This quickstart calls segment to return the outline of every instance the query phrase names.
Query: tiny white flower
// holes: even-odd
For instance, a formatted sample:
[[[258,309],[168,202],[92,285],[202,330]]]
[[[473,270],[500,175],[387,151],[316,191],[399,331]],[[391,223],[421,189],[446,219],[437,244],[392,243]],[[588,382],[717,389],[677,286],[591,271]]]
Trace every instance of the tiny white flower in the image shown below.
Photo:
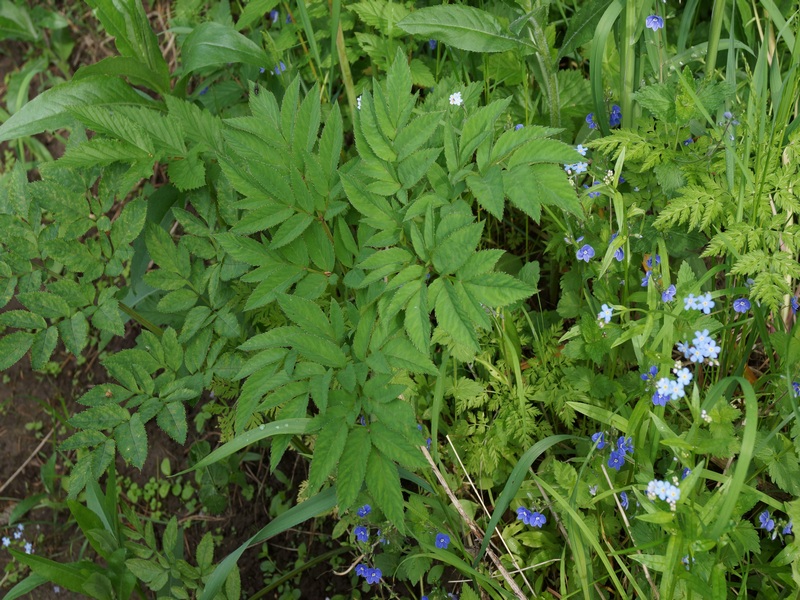
[[[451,105],[460,106],[463,104],[463,100],[461,94],[461,92],[456,92],[452,94],[451,94],[449,98],[449,101]]]
[[[360,94],[357,98],[357,109],[360,110],[361,108],[361,104],[362,98]]]
[[[3,547],[7,547],[10,545],[11,541],[9,537],[4,536],[2,539],[2,543]]]
[[[25,553],[27,554],[31,554],[33,551],[33,547],[31,542],[27,542],[24,547]]]

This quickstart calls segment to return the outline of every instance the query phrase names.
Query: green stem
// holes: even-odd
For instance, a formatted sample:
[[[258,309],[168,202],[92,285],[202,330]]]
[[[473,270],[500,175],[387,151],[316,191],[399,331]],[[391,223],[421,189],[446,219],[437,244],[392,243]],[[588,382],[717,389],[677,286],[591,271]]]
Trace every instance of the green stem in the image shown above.
[[[136,321],[142,326],[149,330],[160,338],[163,334],[163,330],[159,327],[148,320],[126,304],[120,301],[119,304],[120,309]]]
[[[620,99],[623,122],[623,127],[627,128],[632,127],[634,119],[633,108],[633,101],[635,66],[635,37],[637,26],[637,0],[628,0],[625,7],[624,25],[620,47],[621,73],[621,80]]]
[[[711,78],[715,70],[716,65],[719,42],[721,34],[726,0],[715,0],[713,6],[711,24],[707,49],[706,66],[706,78]]]

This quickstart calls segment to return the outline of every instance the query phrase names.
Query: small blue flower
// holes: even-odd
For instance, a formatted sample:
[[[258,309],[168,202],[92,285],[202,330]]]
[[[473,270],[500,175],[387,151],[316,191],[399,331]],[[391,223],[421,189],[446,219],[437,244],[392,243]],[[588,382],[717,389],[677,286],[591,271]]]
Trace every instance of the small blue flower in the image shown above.
[[[362,577],[366,576],[366,575],[368,568],[364,563],[360,563],[355,567],[355,572],[357,576]]]
[[[693,377],[692,373],[690,372],[688,368],[683,368],[676,371],[677,382],[682,386],[686,386],[689,385]]]
[[[793,525],[791,519],[783,529],[782,532],[783,535],[792,535],[793,533]]]
[[[800,396],[800,383],[798,382],[793,382],[792,385],[793,390],[796,396]]]
[[[576,256],[578,260],[584,261],[588,263],[595,255],[595,252],[592,246],[587,243],[576,252]]]
[[[428,45],[431,51],[435,50],[436,49],[438,44],[436,39],[431,39],[428,41]]]
[[[283,61],[280,61],[278,66],[277,66],[273,69],[273,73],[276,75],[280,75],[284,72],[286,71],[286,66]]]
[[[711,310],[715,305],[715,302],[712,300],[710,291],[708,293],[701,295],[697,300],[697,309],[702,311],[706,315],[710,314]]]
[[[797,297],[792,297],[790,302],[793,315],[794,314],[796,314],[800,308],[800,302],[799,302]]]
[[[764,510],[759,516],[760,528],[764,529],[768,532],[770,532],[774,529],[775,525],[774,520],[770,516],[769,511]]]
[[[691,474],[691,470],[687,467],[684,467],[681,474],[681,479],[683,480]]]
[[[606,304],[601,305],[601,310],[598,314],[598,320],[604,321],[607,325],[610,321],[613,315],[613,309]]]
[[[448,534],[442,533],[437,533],[435,540],[435,544],[437,548],[444,549],[448,548],[450,542],[450,538]]]
[[[690,348],[686,342],[678,342],[676,345],[677,350],[683,354],[685,358],[689,358],[691,352]]]
[[[276,23],[279,19],[279,11],[277,10],[271,10],[269,14],[270,20],[274,23]]]
[[[686,146],[688,146],[694,143],[694,139],[691,137],[690,137],[683,141],[683,145]]]
[[[624,436],[620,436],[617,445],[618,451],[622,452],[623,456],[626,454],[633,454],[634,448],[633,442],[631,437],[625,438]]]
[[[623,491],[619,493],[620,504],[624,510],[627,510],[629,506],[629,501],[627,493]]]
[[[585,120],[588,125],[590,129],[595,129],[597,128],[597,124],[594,119],[594,113],[590,113],[586,116]]]
[[[286,20],[285,19],[286,24],[291,24],[293,21],[291,15],[287,15]]]
[[[742,313],[746,313],[751,307],[750,301],[746,298],[740,298],[733,301],[733,308],[735,312]]]
[[[586,156],[587,152],[587,148],[582,145],[583,144],[578,144],[577,148],[576,146],[576,151],[583,156]]]
[[[516,130],[514,131],[518,131],[524,128],[524,125],[522,124],[517,124],[514,129]]]
[[[653,265],[653,257],[649,256],[646,261],[648,268],[652,269]],[[660,255],[656,254],[655,257],[655,265],[659,265],[661,261],[661,259]]]
[[[589,487],[589,492],[591,496],[595,497],[598,489],[598,485],[592,485],[590,486]]]
[[[360,507],[357,511],[357,515],[362,518],[366,517],[371,511],[371,506],[368,504],[363,505],[365,506]]]
[[[265,73],[266,69],[265,67],[260,67],[259,69],[259,73],[261,74]]]
[[[206,95],[209,90],[209,86],[205,86],[204,89],[203,87],[199,93],[200,96],[202,96]]]
[[[620,262],[625,259],[624,258],[624,249],[621,247],[615,251],[614,256],[617,261]],[[609,242],[613,242],[618,236],[618,232],[613,234],[612,235]]]
[[[654,365],[650,367],[647,373],[642,373],[639,377],[644,381],[648,381],[652,379],[657,375],[658,371],[658,367]]]
[[[365,578],[368,584],[376,584],[380,582],[382,575],[381,569],[375,568],[373,569],[368,569],[365,575]]]
[[[354,531],[356,538],[359,542],[368,542],[369,536],[367,528],[363,526],[357,526]]]
[[[593,443],[597,443],[597,449],[603,449],[606,445],[604,438],[604,432],[597,432],[591,436],[591,440]]]
[[[649,283],[651,277],[652,271],[647,271],[641,282],[641,287],[647,287]]]
[[[657,406],[666,406],[666,405],[670,398],[670,396],[656,391],[653,396],[652,399],[653,404]]]
[[[530,522],[529,524],[534,527],[540,528],[546,523],[547,519],[543,514],[536,511],[533,511],[531,514]]]
[[[645,21],[646,27],[656,31],[664,27],[664,23],[663,19],[659,16],[655,15],[649,15]]]
[[[618,127],[621,123],[621,108],[615,104],[612,108],[610,115],[609,122],[610,127]]]
[[[517,520],[522,520],[525,525],[529,524],[532,514],[530,510],[524,507],[520,506],[517,510]]]
[[[694,294],[690,294],[684,298],[684,310],[694,309],[698,309],[697,299]]]
[[[608,467],[612,468],[619,471],[624,464],[625,453],[619,450],[611,452],[607,463]]]
[[[676,294],[676,285],[670,285],[662,294],[662,302],[671,302],[674,298]]]

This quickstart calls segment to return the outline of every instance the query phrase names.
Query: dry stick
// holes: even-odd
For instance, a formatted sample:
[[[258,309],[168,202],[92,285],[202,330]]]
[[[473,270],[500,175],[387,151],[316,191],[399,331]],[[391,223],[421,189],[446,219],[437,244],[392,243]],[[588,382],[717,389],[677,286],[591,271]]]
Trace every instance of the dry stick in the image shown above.
[[[491,514],[483,501],[483,499],[470,477],[462,462],[458,453],[448,434],[446,438],[456,457],[475,495],[478,499],[486,514],[491,518]],[[536,597],[535,591],[523,573],[524,569],[521,569],[502,535],[498,531],[498,536],[506,550],[514,566],[522,576],[524,581],[534,597]]]
[[[616,493],[614,493],[614,497],[626,528],[632,540],[633,540],[633,536],[630,524],[627,518],[626,511],[624,510]],[[653,581],[646,565],[642,563],[643,570],[646,578],[651,587],[653,593],[653,597],[657,600],[659,599],[659,592]],[[604,464],[601,464],[601,469],[611,489],[614,488]],[[637,554],[642,555],[641,551],[637,546],[636,550]]]
[[[427,448],[424,445],[420,447],[423,453],[440,483],[463,520],[469,527],[474,535],[479,539],[483,538],[484,534],[477,525],[466,513],[460,503],[451,490],[443,476],[436,466]],[[487,548],[486,552],[494,564],[519,600],[527,600],[527,598],[491,549]]]
[[[31,454],[17,470],[13,474],[0,488],[0,493],[2,493],[5,489],[22,471],[41,449],[48,440],[53,433],[55,429],[51,429],[50,431]]]

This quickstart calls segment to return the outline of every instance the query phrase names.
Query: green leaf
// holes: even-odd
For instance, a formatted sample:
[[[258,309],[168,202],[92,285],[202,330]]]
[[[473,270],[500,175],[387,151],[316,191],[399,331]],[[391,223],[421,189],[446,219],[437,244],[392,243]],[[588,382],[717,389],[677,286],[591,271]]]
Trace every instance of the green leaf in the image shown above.
[[[316,440],[314,455],[309,472],[308,488],[312,493],[318,490],[333,471],[339,461],[346,444],[349,429],[344,419],[330,418],[321,418],[322,428]]]
[[[416,348],[409,340],[404,337],[395,337],[387,342],[382,348],[382,352],[386,354],[392,365],[416,373],[426,373],[432,375],[438,375],[438,370],[430,359],[427,352],[424,353]]]
[[[47,323],[41,316],[31,312],[22,310],[10,310],[0,314],[0,325],[23,329],[43,329],[47,327]]]
[[[573,147],[558,140],[548,139],[534,139],[520,147],[512,154],[506,166],[507,169],[511,169],[519,165],[527,164],[548,163],[557,163],[559,166],[559,171],[563,172],[561,165],[581,161],[582,157]]]
[[[150,583],[164,572],[164,568],[159,565],[157,561],[134,558],[125,561],[126,567],[139,579],[145,583]]]
[[[308,333],[325,336],[331,340],[335,338],[333,329],[327,318],[318,304],[304,298],[294,295],[286,295],[282,294],[277,297],[278,304],[279,304],[288,318]]]
[[[72,426],[78,429],[89,429],[96,430],[111,429],[124,422],[128,421],[130,414],[126,409],[116,404],[102,404],[104,405],[95,406],[74,415],[68,421]]]
[[[403,500],[399,476],[396,465],[377,450],[373,448],[367,463],[366,480],[367,486],[375,501],[387,517],[398,529],[402,534],[404,531],[404,523]]]
[[[466,177],[465,181],[470,190],[473,194],[480,205],[498,220],[502,219],[504,209],[505,197],[503,186],[502,172],[499,166],[493,165],[482,174],[470,173]]]
[[[169,93],[169,69],[163,56],[156,36],[152,29],[147,15],[140,0],[87,0],[95,15],[99,19],[107,33],[114,38],[116,46],[122,56],[139,61],[151,71],[154,89],[162,93]]]
[[[563,169],[554,165],[520,165],[503,173],[503,183],[505,192],[510,201],[537,222],[541,219],[541,205],[552,205],[582,218],[581,207],[574,188],[570,185]]]
[[[107,301],[100,304],[95,312],[92,316],[92,324],[101,331],[107,332],[119,336],[124,336],[124,321],[121,313],[118,307],[118,300],[112,298]]]
[[[62,451],[67,451],[81,449],[99,445],[105,443],[107,439],[106,436],[97,430],[83,430],[71,436],[59,445],[59,449]]]
[[[17,295],[17,300],[32,312],[50,319],[62,317],[68,317],[73,313],[66,301],[61,297],[51,293],[42,291],[34,291],[21,293]]]
[[[32,554],[27,554],[16,550],[8,549],[16,561],[29,567],[32,572],[71,591],[78,593],[83,593],[83,585],[90,575],[101,571],[101,567],[89,561],[82,561],[71,563],[60,563]]]
[[[182,247],[176,248],[169,233],[153,222],[148,222],[145,234],[145,241],[147,249],[154,262],[162,268],[172,273],[185,277],[189,276],[189,259],[188,254]]]
[[[26,332],[14,332],[0,339],[0,370],[8,369],[22,358],[34,342],[34,334]]]
[[[58,327],[61,337],[68,351],[77,356],[82,352],[88,342],[89,324],[86,318],[82,312],[77,312],[69,319],[59,322]]]
[[[391,429],[381,422],[374,422],[370,424],[370,433],[372,444],[377,448],[388,458],[408,468],[413,469],[425,467],[427,463],[419,447],[413,444],[395,430]],[[419,432],[414,431],[415,434]]]
[[[464,282],[465,289],[479,302],[491,307],[501,307],[529,297],[535,293],[535,289],[516,278],[504,273],[497,272],[482,275],[474,280]]]
[[[191,152],[183,156],[170,160],[168,164],[168,175],[171,182],[181,191],[193,190],[206,185],[206,171],[204,161],[199,157],[197,152]]]
[[[129,421],[120,425],[116,428],[114,433],[120,453],[126,461],[141,469],[147,457],[147,448],[148,444],[146,431],[141,419],[137,413],[132,415]]]
[[[362,487],[367,469],[367,460],[370,454],[371,448],[370,434],[366,427],[354,427],[349,434],[338,466],[337,485],[337,497],[340,510],[344,511],[353,505]]]
[[[72,106],[91,105],[108,107],[151,104],[153,102],[136,92],[118,77],[94,76],[62,83],[44,92],[25,105],[0,126],[0,142],[38,134],[44,131],[62,128],[74,122],[74,118],[69,114],[67,109]]]
[[[502,52],[523,46],[522,42],[503,30],[496,18],[490,13],[476,8],[460,5],[443,5],[423,8],[415,11],[400,22],[397,26],[409,33],[438,40],[458,49],[476,52]]]
[[[442,282],[442,287],[436,298],[435,307],[436,317],[439,324],[456,342],[465,346],[473,352],[477,353],[479,349],[475,329],[472,322],[461,305],[456,292],[451,283],[445,280],[437,280]]]
[[[194,307],[197,302],[198,298],[197,294],[191,289],[187,288],[183,288],[168,293],[158,302],[157,306],[158,310],[167,313],[178,313],[186,311]]]
[[[181,401],[167,403],[158,413],[157,420],[159,427],[179,444],[185,444],[187,433],[187,425],[185,408]]]
[[[580,5],[580,10],[569,18],[568,23],[567,31],[561,44],[556,60],[557,61],[573,52],[577,48],[581,46],[592,39],[596,27],[600,19],[612,0],[590,0],[589,2]]]
[[[425,357],[429,357],[431,331],[430,312],[427,296],[427,287],[423,284],[410,298],[406,306],[404,326],[407,334],[409,338],[414,345]]]
[[[456,230],[437,244],[433,251],[433,262],[434,266],[440,274],[449,274],[454,272],[462,266],[475,251],[481,239],[484,223],[479,221]]]
[[[468,162],[479,145],[487,138],[491,136],[494,130],[494,123],[500,114],[508,108],[512,99],[510,96],[502,100],[495,101],[488,105],[477,110],[468,117],[463,126],[459,143],[459,165],[464,165]]]
[[[31,347],[31,365],[34,370],[41,370],[49,360],[57,344],[58,338],[58,330],[56,326],[51,326],[46,329],[40,331],[35,334],[33,343]]]
[[[263,67],[270,64],[269,57],[258,45],[237,31],[231,26],[210,21],[198,25],[186,38],[182,46],[183,71],[187,74],[211,66],[225,65],[229,63],[243,63],[259,67]]]
[[[314,221],[314,217],[310,214],[296,213],[280,225],[280,226],[274,234],[269,249],[274,250],[282,247],[298,238],[309,226]]]

